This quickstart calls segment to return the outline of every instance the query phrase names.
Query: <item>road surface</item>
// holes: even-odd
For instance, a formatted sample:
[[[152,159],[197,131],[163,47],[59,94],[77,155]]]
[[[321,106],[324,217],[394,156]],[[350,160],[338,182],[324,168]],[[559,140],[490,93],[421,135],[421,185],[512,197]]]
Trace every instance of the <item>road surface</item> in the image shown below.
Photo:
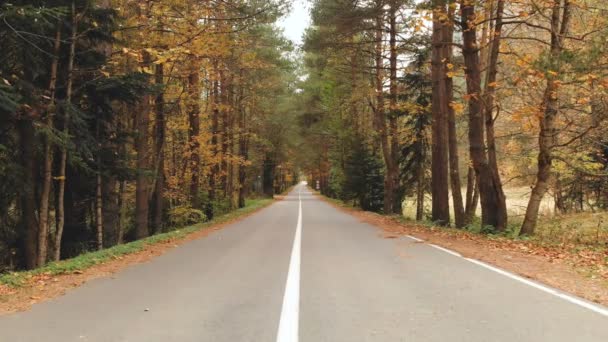
[[[512,341],[608,341],[608,318],[605,309],[532,283],[527,283],[408,237],[393,239],[382,238],[377,229],[315,198],[302,184],[283,200],[243,220],[201,239],[187,243],[147,263],[133,266],[109,278],[94,280],[54,300],[36,305],[29,311],[0,317],[0,342],[132,341],[143,342],[192,341],[228,342],[251,341],[307,342],[408,341],[461,341],[465,342]]]

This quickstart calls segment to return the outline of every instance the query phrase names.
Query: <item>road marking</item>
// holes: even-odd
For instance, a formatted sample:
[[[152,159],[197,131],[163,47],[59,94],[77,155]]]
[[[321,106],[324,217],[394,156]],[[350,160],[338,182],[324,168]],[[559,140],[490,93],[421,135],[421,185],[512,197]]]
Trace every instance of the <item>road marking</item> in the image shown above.
[[[298,196],[299,208],[297,225],[292,250],[285,289],[277,337],[277,342],[298,342],[299,320],[300,272],[301,243],[302,215],[301,187],[298,191]]]
[[[410,235],[407,235],[407,237],[414,240],[415,241],[420,242],[424,242],[424,240],[420,239]]]
[[[428,245],[434,248],[455,256],[502,275],[552,295],[602,315],[608,317],[608,309],[565,293],[556,289],[543,285],[539,283],[496,267],[475,259],[463,257],[461,254],[443,247],[429,243]],[[408,237],[420,242],[424,241],[407,234]]]
[[[462,257],[463,256],[459,253],[448,249],[434,244],[429,244],[430,246],[445,252],[458,257]]]
[[[543,285],[506,271],[477,260],[468,258],[463,258],[466,260],[480,266],[493,271],[502,275],[530,286],[565,300],[569,302],[608,317],[608,310],[599,306],[570,295],[564,293],[552,288]]]

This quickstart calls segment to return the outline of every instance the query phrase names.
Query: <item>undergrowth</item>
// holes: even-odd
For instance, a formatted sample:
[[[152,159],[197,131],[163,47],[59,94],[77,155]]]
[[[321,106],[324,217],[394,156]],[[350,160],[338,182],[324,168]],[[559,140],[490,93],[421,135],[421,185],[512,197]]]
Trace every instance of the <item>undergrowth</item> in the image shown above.
[[[183,238],[191,233],[208,228],[217,224],[223,223],[247,214],[266,206],[272,203],[273,199],[254,199],[248,200],[245,207],[225,214],[207,222],[200,223],[163,233],[151,236],[147,238],[115,246],[98,251],[85,253],[73,258],[56,262],[52,262],[42,267],[33,270],[13,272],[0,275],[0,284],[7,285],[13,287],[20,287],[27,283],[27,280],[37,275],[45,274],[48,275],[59,275],[77,272],[85,270],[95,265],[129,254],[135,253],[142,250],[147,246]]]

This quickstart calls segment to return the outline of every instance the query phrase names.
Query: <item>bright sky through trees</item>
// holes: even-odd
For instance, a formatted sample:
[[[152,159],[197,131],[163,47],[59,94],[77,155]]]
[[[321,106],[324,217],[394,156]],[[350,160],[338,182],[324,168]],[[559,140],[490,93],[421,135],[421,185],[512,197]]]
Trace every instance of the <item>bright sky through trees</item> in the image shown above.
[[[293,0],[292,7],[289,14],[280,20],[278,24],[284,29],[285,36],[291,40],[297,45],[301,45],[302,41],[302,36],[307,26],[309,26],[310,20],[308,5],[308,1],[304,0]]]

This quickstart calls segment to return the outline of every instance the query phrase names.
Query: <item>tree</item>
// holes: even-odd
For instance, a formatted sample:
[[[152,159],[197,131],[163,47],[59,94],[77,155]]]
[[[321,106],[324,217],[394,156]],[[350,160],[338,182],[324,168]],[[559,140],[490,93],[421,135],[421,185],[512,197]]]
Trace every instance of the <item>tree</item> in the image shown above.
[[[445,34],[449,19],[446,0],[435,0],[432,2],[433,12],[431,74],[433,94],[432,99],[432,161],[431,165],[432,177],[431,183],[432,195],[432,220],[441,225],[449,225],[450,219],[449,211],[448,174],[449,133],[448,128],[448,91],[446,81],[446,64],[444,60],[447,56],[444,44]]]
[[[505,199],[499,175],[494,162],[490,165],[486,149],[486,141],[484,137],[484,124],[493,119],[491,115],[494,108],[490,107],[486,114],[491,116],[484,122],[484,111],[482,98],[481,67],[477,37],[475,6],[474,2],[462,1],[461,6],[461,22],[463,42],[463,53],[467,86],[467,99],[469,110],[469,123],[468,132],[470,156],[478,181],[482,214],[482,226],[490,226],[499,231],[506,229],[507,221],[507,215]],[[500,42],[496,39],[496,49],[498,49]],[[495,71],[495,63],[489,67]],[[495,57],[496,50],[491,54]],[[494,34],[500,34],[499,30]],[[490,132],[490,137],[494,134]],[[493,143],[493,138],[489,141]],[[496,18],[500,18],[501,14]]]

